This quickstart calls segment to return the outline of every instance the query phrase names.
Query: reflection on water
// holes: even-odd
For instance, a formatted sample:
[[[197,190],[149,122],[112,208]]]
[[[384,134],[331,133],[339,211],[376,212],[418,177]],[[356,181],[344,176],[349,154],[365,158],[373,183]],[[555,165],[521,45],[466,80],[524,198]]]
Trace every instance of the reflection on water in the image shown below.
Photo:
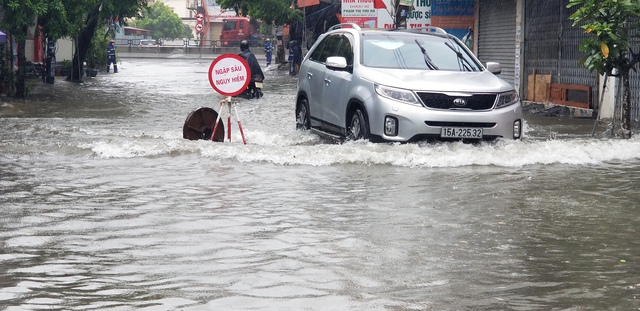
[[[62,81],[38,87],[29,100],[0,103],[0,305],[3,309],[196,310],[617,310],[638,309],[640,241],[637,185],[640,181],[640,141],[590,137],[592,121],[527,117],[525,139],[473,145],[459,143],[411,144],[328,143],[310,133],[295,131],[293,108],[296,80],[277,70],[268,71],[263,99],[239,102],[238,109],[248,144],[243,146],[236,124],[232,124],[232,143],[182,140],[182,125],[189,112],[204,105],[218,110],[219,97],[207,81],[208,60],[124,60],[118,74],[103,74],[80,85]]]

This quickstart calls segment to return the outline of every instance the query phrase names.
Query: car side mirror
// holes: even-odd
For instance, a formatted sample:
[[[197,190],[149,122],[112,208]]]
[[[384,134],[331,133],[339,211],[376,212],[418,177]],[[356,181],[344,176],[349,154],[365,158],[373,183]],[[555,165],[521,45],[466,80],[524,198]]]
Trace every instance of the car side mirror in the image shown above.
[[[486,65],[487,70],[492,73],[495,74],[500,74],[501,72],[501,67],[500,63],[496,62],[487,62]]]
[[[332,56],[327,58],[325,65],[328,69],[339,70],[345,70],[347,67],[347,62],[345,57],[337,56]]]

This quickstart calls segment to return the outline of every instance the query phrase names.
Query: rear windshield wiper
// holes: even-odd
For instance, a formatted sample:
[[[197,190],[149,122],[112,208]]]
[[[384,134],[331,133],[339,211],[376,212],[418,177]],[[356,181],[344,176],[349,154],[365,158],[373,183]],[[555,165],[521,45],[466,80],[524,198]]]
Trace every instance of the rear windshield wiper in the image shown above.
[[[434,70],[439,70],[439,69],[433,62],[426,51],[426,49],[419,43],[417,39],[415,41],[421,50],[422,54],[424,55],[424,59],[426,64],[429,69]]]

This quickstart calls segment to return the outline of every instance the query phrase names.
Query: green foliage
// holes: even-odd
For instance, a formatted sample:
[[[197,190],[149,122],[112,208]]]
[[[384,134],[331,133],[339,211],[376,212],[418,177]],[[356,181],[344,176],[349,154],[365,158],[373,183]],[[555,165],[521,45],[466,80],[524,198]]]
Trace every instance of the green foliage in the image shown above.
[[[217,3],[223,8],[230,9],[234,9],[238,15],[245,16],[250,16],[256,19],[261,20],[267,23],[274,23],[277,25],[288,24],[302,20],[303,12],[302,10],[292,8],[292,0],[217,0]]]
[[[579,65],[600,74],[611,73],[614,68],[619,72],[633,67],[638,60],[638,56],[632,51],[630,29],[639,29],[638,20],[640,16],[640,1],[636,0],[571,0],[567,7],[579,6],[576,12],[570,16],[574,26],[578,25],[592,36],[586,38],[580,46],[580,51],[587,53],[579,62]]]
[[[139,15],[140,10],[146,7],[146,0],[112,0],[108,1],[100,0],[64,0],[69,16],[70,23],[69,36],[75,39],[77,44],[77,49],[74,55],[72,63],[73,68],[70,80],[75,81],[81,81],[81,74],[83,71],[83,63],[89,54],[92,42],[97,29],[104,27],[108,27],[111,32],[116,24],[122,25],[125,19]]]
[[[38,15],[38,25],[40,25],[42,30],[43,36],[55,41],[56,40],[69,34],[69,29],[71,29],[71,22],[65,4],[60,0],[53,0],[48,2],[48,9],[46,13]]]
[[[95,69],[102,68],[106,67],[107,61],[107,54],[106,50],[110,39],[104,29],[99,27],[93,37],[91,43],[88,53],[86,61],[88,66]]]
[[[631,103],[629,73],[640,60],[640,52],[634,52],[631,45],[631,29],[637,33],[640,28],[638,22],[640,18],[640,0],[570,0],[568,8],[579,6],[575,13],[570,16],[574,26],[578,25],[592,36],[584,40],[580,47],[580,51],[585,52],[586,56],[579,61],[579,65],[596,72],[609,75],[615,73],[621,77],[623,94],[621,114],[622,124],[622,138],[631,138]]]
[[[152,31],[152,37],[155,39],[169,39],[171,40],[185,37],[185,26],[182,22],[181,18],[162,2],[155,2],[148,6],[143,12],[142,17],[135,20],[132,24],[134,27],[146,29]],[[190,28],[188,33],[191,33]]]
[[[66,59],[59,62],[60,66],[63,70],[71,70],[72,66],[71,60]]]
[[[0,6],[3,10],[5,12],[2,24],[3,29],[7,30],[12,33],[16,41],[23,41],[27,36],[26,32],[29,26],[34,26],[35,17],[39,15],[46,14],[49,8],[49,1],[45,0],[33,0],[29,1],[19,0],[0,0]]]
[[[183,33],[182,38],[186,39],[190,39],[194,38],[192,30],[192,27],[186,24],[183,24]]]

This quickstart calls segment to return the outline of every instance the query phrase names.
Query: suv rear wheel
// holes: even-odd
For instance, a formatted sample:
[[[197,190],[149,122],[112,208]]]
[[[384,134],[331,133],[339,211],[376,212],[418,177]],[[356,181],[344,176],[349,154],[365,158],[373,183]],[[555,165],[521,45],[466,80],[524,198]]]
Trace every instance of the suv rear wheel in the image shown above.
[[[347,139],[350,140],[369,139],[369,129],[367,121],[363,112],[359,107],[353,113],[351,119],[350,124],[347,130]]]
[[[296,129],[299,130],[309,130],[310,128],[310,119],[308,105],[307,99],[303,98],[299,100],[298,101],[296,111]]]

